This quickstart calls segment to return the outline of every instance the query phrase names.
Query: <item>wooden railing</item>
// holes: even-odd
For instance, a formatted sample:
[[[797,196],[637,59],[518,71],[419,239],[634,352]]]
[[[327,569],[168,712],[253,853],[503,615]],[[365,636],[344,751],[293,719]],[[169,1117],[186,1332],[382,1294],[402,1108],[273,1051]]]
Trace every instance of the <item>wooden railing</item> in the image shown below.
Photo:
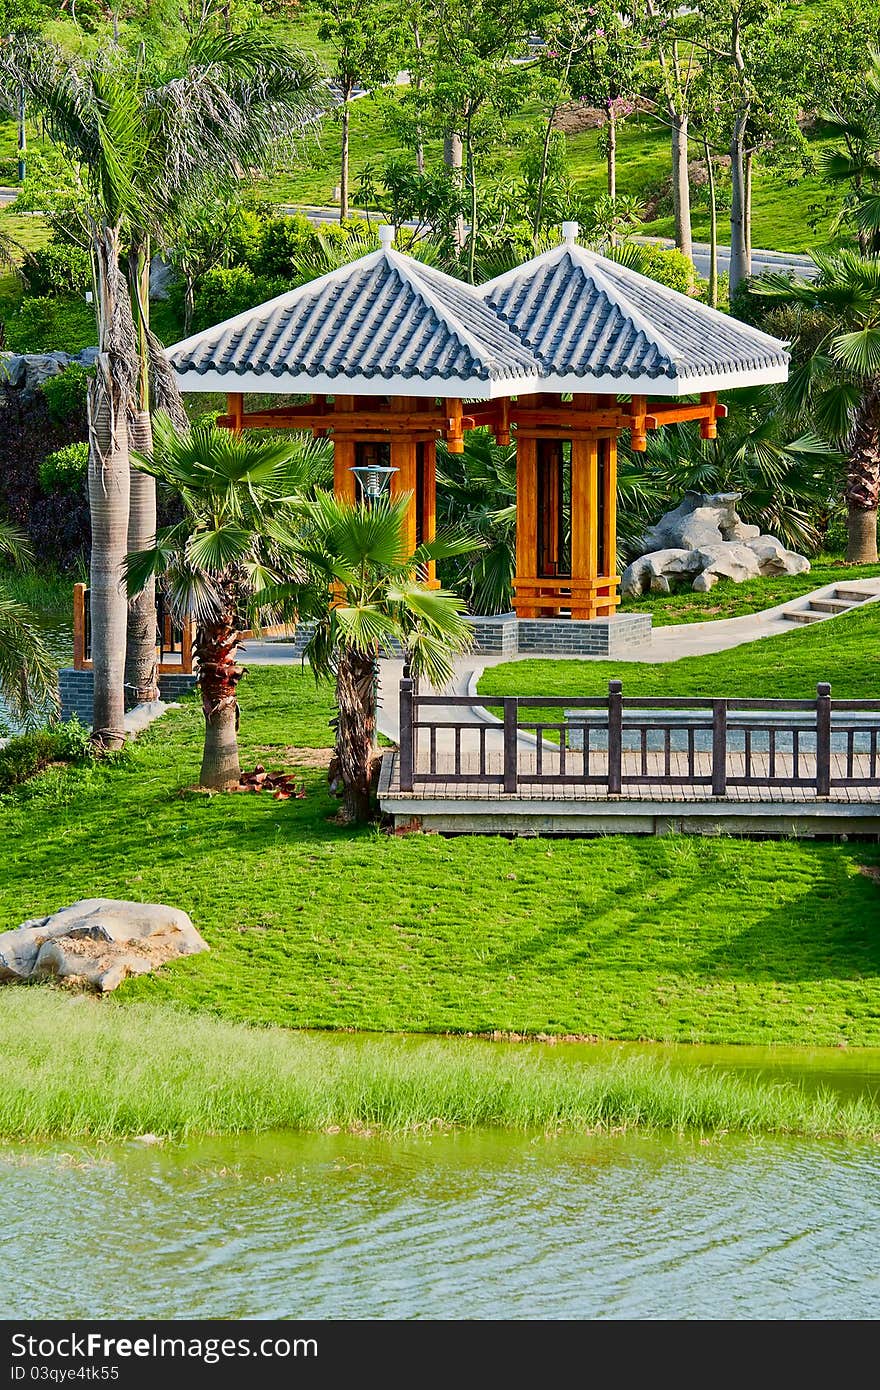
[[[826,797],[837,787],[880,787],[880,700],[832,700],[830,684],[818,684],[815,700],[624,698],[621,681],[610,681],[606,698],[492,696],[485,698],[417,694],[409,677],[400,683],[399,787],[408,792],[421,785],[486,783],[511,794],[533,785],[594,786],[615,797],[631,786],[704,787],[718,798],[741,787],[801,787]],[[502,710],[501,720],[488,722],[483,704]]]
[[[165,601],[164,596],[160,590],[157,596],[157,654],[159,674],[192,674],[194,670],[193,646],[195,633],[195,623],[191,619],[182,623],[173,616]],[[73,640],[75,669],[91,669],[91,628],[87,585],[81,583],[74,585],[73,600]],[[239,634],[242,641],[256,638],[282,637],[293,634],[293,629],[283,624],[264,626],[257,635],[252,629]]]

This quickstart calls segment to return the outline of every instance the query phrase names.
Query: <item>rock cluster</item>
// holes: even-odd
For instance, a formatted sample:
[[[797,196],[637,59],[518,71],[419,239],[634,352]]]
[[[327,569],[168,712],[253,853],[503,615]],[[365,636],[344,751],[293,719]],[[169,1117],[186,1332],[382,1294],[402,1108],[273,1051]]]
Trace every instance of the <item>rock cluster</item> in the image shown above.
[[[0,353],[0,380],[15,389],[30,392],[34,391],[48,379],[59,374],[72,364],[92,367],[97,357],[97,347],[90,347],[75,355],[62,351],[24,354]]]
[[[761,534],[758,527],[742,522],[735,509],[740,493],[710,494],[687,492],[679,506],[664,515],[656,525],[647,531],[640,544],[646,553],[626,567],[621,578],[622,594],[639,597],[647,592],[668,593],[671,589],[670,578],[689,581],[694,592],[709,591],[721,577],[738,583],[755,577],[807,572],[811,562],[805,557],[788,549],[775,537]]]
[[[23,981],[51,977],[104,992],[115,989],[126,977],[150,972],[175,957],[208,951],[209,947],[184,911],[169,906],[97,898],[82,900],[49,916],[24,922],[17,929],[0,934],[0,982]]]

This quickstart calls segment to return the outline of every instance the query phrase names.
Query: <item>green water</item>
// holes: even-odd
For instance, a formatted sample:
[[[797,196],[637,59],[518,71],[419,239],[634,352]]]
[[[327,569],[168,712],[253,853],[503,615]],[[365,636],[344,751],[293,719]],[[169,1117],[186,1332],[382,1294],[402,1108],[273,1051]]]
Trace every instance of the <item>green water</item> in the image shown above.
[[[866,1318],[880,1316],[880,1262],[876,1258],[880,1195],[880,1143],[629,1135],[521,1137],[487,1132],[388,1139],[345,1135],[262,1135],[173,1144],[6,1146],[0,1148],[0,1257],[4,1271],[4,1317],[92,1317],[571,1318]],[[682,1066],[707,1065],[834,1087],[849,1096],[880,1087],[880,1053],[633,1046]],[[553,1052],[601,1061],[618,1047],[562,1043]]]

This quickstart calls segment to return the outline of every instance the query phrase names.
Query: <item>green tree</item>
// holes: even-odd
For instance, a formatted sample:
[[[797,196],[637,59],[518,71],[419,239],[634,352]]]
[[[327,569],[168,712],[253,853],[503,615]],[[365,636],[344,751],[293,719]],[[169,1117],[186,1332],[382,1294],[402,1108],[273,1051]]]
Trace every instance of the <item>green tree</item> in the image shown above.
[[[787,306],[804,319],[804,341],[785,391],[785,399],[794,416],[809,421],[847,454],[845,496],[848,512],[847,561],[860,564],[877,563],[877,511],[880,500],[880,256],[864,257],[846,248],[825,254],[814,253],[819,276],[812,282],[790,280],[778,274],[766,275],[754,283],[754,292],[770,304]],[[817,311],[821,326],[817,332]]]
[[[0,96],[8,108],[23,86],[52,139],[68,156],[81,197],[74,202],[93,265],[99,356],[89,398],[91,446],[89,488],[93,538],[90,587],[95,687],[93,737],[109,747],[123,742],[127,609],[121,571],[126,550],[141,548],[155,529],[155,491],[139,474],[133,486],[128,451],[131,435],[143,448],[149,448],[149,403],[166,406],[183,419],[173,375],[148,325],[149,240],[172,208],[214,179],[233,178],[273,141],[302,124],[305,103],[311,109],[313,71],[289,48],[252,33],[229,38],[198,34],[187,46],[181,60],[159,72],[149,67],[141,49],[132,55],[117,47],[77,61],[52,46],[26,42],[11,45],[0,54]],[[148,597],[133,608],[129,683],[145,690],[155,666],[155,605]]]
[[[604,125],[600,134],[600,147],[604,150],[607,174],[607,193],[610,198],[617,197],[617,133],[619,123],[632,113],[640,81],[639,64],[643,56],[642,33],[635,19],[636,12],[614,0],[597,0],[590,8],[591,24],[581,43],[570,74],[570,83],[573,94],[603,110]]]
[[[700,23],[699,14],[684,8],[674,0],[645,0],[644,23],[645,39],[656,62],[655,116],[669,128],[671,141],[672,187],[676,247],[691,259],[693,254],[689,165],[689,138],[694,84],[701,67],[691,38],[694,27]]]
[[[859,89],[848,93],[845,106],[824,113],[823,130],[838,142],[834,148],[822,150],[821,166],[824,177],[838,191],[845,187],[847,191],[833,224],[835,230],[854,225],[859,249],[862,255],[880,253],[880,52],[874,52]]]
[[[0,570],[0,695],[6,708],[18,723],[33,723],[57,713],[58,700],[56,668],[44,640],[27,608],[6,591]],[[0,559],[19,567],[29,567],[34,560],[26,537],[7,522],[0,520]]]
[[[307,507],[304,524],[307,541],[300,553],[313,574],[309,584],[280,590],[294,598],[301,612],[316,622],[305,653],[316,675],[334,678],[337,710],[335,751],[343,792],[343,818],[360,823],[371,817],[371,775],[376,724],[376,663],[383,649],[399,643],[414,674],[423,676],[439,690],[452,678],[454,657],[468,648],[472,636],[461,599],[449,592],[427,588],[416,577],[419,567],[433,559],[443,559],[473,547],[475,539],[448,532],[410,552],[406,543],[406,518],[410,495],[355,506],[322,492]]]
[[[387,0],[311,0],[311,6],[319,17],[318,38],[331,46],[334,55],[332,73],[339,95],[341,132],[340,185],[340,216],[345,219],[349,212],[350,118],[351,103],[356,89],[376,86],[388,80],[392,63],[400,46],[397,18]]]
[[[200,785],[221,790],[240,781],[237,686],[243,672],[237,661],[241,633],[278,604],[268,596],[295,573],[296,509],[313,480],[323,474],[328,446],[292,435],[279,439],[236,434],[204,424],[177,433],[169,417],[161,412],[155,417],[153,454],[134,454],[134,465],[178,497],[184,513],[180,521],[159,530],[152,545],[127,557],[128,591],[134,595],[161,578],[174,614],[182,621],[196,620],[195,649],[205,728]]]

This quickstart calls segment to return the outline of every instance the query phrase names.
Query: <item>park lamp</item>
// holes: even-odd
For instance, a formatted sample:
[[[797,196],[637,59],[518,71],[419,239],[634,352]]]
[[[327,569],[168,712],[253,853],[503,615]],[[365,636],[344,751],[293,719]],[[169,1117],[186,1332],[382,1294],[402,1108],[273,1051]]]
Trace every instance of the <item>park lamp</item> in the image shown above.
[[[372,506],[380,500],[390,485],[391,476],[399,470],[395,467],[381,466],[377,464],[370,463],[354,466],[350,470],[355,476],[359,486],[363,503],[368,506]]]

